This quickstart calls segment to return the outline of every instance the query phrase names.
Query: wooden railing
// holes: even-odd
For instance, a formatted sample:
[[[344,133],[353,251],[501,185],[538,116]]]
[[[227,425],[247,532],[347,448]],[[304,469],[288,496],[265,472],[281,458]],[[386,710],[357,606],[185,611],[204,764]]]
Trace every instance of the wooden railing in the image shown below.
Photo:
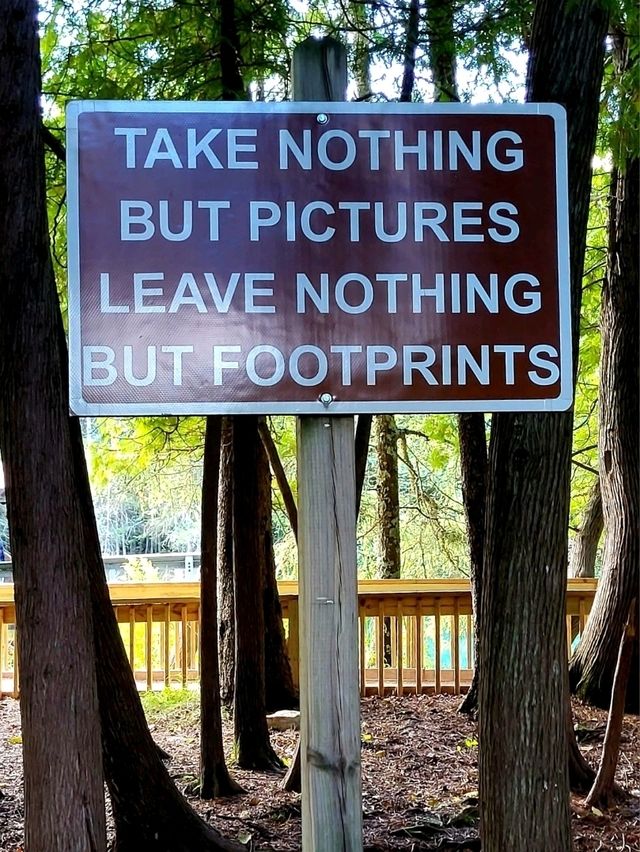
[[[473,668],[473,625],[469,582],[462,580],[366,580],[359,583],[360,689],[362,695],[412,692],[461,693],[469,686]],[[110,585],[110,594],[125,646],[139,689],[145,690],[188,685],[197,681],[199,676],[199,583],[120,583]],[[15,651],[15,610],[12,584],[0,584],[0,695],[16,695],[18,690],[18,660]],[[582,633],[591,607],[597,584],[594,580],[572,579],[568,581],[566,604],[568,645]],[[298,615],[298,583],[285,581],[278,584],[294,678],[297,684],[299,672]],[[544,641],[544,637],[534,636],[531,642]]]

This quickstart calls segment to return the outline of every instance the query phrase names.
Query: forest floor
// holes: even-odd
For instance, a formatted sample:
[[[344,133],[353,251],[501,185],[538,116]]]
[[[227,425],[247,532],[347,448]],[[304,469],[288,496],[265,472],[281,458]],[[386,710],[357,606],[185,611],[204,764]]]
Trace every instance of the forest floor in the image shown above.
[[[445,695],[396,698],[370,698],[362,701],[362,741],[364,844],[366,852],[389,850],[465,850],[464,840],[477,837],[477,730],[474,722],[456,712],[459,699]],[[247,792],[243,795],[210,803],[190,799],[197,810],[223,833],[243,841],[249,849],[288,852],[300,849],[300,797],[280,790],[281,774],[233,770],[233,776]],[[640,717],[626,716],[617,779],[630,796],[607,814],[585,808],[579,797],[572,800],[574,852],[638,852],[640,848]],[[163,692],[144,696],[145,709],[156,741],[171,755],[170,772],[182,790],[196,777],[198,762],[198,705],[195,693]],[[0,700],[0,851],[15,852],[22,850],[22,776],[19,708],[16,700]],[[574,711],[579,727],[582,750],[593,764],[599,759],[606,714],[574,701]],[[296,732],[272,732],[272,744],[286,763],[294,756]],[[226,724],[226,746],[231,754],[231,726]]]

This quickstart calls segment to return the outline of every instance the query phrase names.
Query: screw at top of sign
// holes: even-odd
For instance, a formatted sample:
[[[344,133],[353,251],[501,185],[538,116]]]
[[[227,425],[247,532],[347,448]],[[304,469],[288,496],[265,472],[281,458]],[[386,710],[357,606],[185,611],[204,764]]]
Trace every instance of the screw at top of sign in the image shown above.
[[[322,125],[326,124],[329,120],[329,116],[325,113],[321,113],[317,115],[317,122]]]
[[[319,395],[319,400],[326,408],[333,402],[335,397],[331,393],[325,392]]]

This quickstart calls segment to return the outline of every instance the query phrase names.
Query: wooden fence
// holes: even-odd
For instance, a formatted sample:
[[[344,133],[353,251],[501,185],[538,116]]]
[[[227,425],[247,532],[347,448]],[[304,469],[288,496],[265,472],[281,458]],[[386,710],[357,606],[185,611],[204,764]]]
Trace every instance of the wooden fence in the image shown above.
[[[473,630],[470,587],[465,580],[367,580],[359,582],[360,691],[362,695],[443,692],[458,694],[468,689],[473,669]],[[148,690],[170,687],[187,687],[199,678],[199,584],[191,582],[167,583],[117,583],[110,586],[111,597],[126,649],[139,689]],[[18,695],[19,663],[15,649],[15,610],[12,584],[0,584],[0,696]],[[569,579],[567,587],[566,610],[568,644],[575,643],[582,632],[598,585],[595,580]],[[285,581],[278,584],[294,680],[298,683],[299,667],[298,630],[298,591],[296,582]],[[532,636],[532,642],[544,641],[544,637]]]

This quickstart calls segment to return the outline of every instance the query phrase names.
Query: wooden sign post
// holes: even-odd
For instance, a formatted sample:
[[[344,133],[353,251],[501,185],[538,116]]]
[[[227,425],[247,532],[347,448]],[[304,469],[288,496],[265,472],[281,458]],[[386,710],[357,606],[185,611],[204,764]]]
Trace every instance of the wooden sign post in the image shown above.
[[[337,852],[362,849],[362,818],[360,753],[360,703],[358,683],[358,653],[354,427],[353,416],[302,416],[298,421],[300,656],[302,843],[304,852]],[[294,100],[344,101],[347,80],[345,48],[333,39],[307,39],[295,49],[293,59]],[[328,411],[331,404],[331,394],[324,394]],[[316,120],[321,122],[328,117],[319,114]]]

